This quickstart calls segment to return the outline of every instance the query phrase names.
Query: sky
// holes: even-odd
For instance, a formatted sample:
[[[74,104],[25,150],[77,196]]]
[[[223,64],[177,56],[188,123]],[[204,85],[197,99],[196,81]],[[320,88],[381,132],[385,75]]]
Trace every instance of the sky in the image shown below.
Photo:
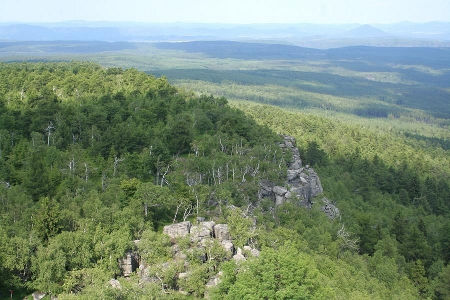
[[[450,0],[0,0],[0,22],[56,22],[74,20],[97,21],[127,21],[156,23],[177,22],[208,23],[234,23],[238,24],[261,23],[311,23],[330,24],[359,23],[363,24],[392,23],[407,21],[415,22],[444,21],[450,21]]]

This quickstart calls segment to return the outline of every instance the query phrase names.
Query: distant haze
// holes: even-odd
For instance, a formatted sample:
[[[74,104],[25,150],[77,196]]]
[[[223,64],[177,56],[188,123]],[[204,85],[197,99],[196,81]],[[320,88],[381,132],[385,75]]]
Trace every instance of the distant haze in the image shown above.
[[[13,22],[29,23],[34,22],[58,22],[71,20],[106,21],[157,22],[233,23],[247,24],[252,23],[314,23],[331,24],[354,23],[366,24],[391,23],[406,21],[415,22],[450,21],[450,0],[444,0],[304,0],[229,0],[225,1],[203,0],[126,0],[38,0],[1,0],[0,23]]]

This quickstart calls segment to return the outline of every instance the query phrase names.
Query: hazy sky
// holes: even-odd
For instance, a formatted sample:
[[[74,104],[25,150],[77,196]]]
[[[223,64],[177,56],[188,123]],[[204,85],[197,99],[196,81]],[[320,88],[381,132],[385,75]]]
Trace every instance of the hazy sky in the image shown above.
[[[50,22],[72,20],[105,21],[171,22],[239,23],[388,23],[404,21],[422,22],[435,21],[450,21],[450,0],[0,0],[0,22]]]

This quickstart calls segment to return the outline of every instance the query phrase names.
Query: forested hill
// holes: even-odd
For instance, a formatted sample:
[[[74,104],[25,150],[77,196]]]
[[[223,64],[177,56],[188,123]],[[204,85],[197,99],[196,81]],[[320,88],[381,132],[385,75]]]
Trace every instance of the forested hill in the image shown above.
[[[161,49],[182,50],[188,52],[195,52],[202,53],[210,57],[225,58],[248,59],[258,59],[262,60],[279,59],[289,60],[292,59],[305,59],[312,60],[322,58],[344,62],[349,59],[358,59],[364,62],[366,61],[372,64],[382,64],[378,67],[385,70],[389,68],[386,64],[413,64],[419,61],[426,66],[440,68],[449,66],[450,62],[450,48],[446,48],[412,47],[408,48],[402,47],[381,47],[355,46],[326,49],[319,49],[302,47],[291,45],[237,42],[231,41],[194,41],[190,42],[167,42],[155,43],[154,46]]]
[[[60,299],[147,299],[151,297],[176,299],[209,297],[234,299],[247,297],[325,299],[397,298],[408,299],[432,297],[443,299],[449,295],[449,198],[448,176],[418,173],[408,160],[399,167],[386,165],[380,158],[367,159],[355,149],[353,157],[338,156],[318,142],[300,143],[301,157],[315,167],[324,183],[325,194],[336,201],[342,212],[342,220],[329,220],[314,203],[310,211],[290,202],[277,206],[271,200],[259,197],[260,182],[267,181],[283,186],[291,154],[280,150],[280,136],[270,129],[274,111],[254,110],[256,122],[240,110],[230,107],[225,99],[184,93],[169,85],[165,78],[156,78],[132,69],[105,68],[89,63],[38,63],[34,64],[0,64],[0,265],[0,298],[9,297],[11,289],[18,300],[34,290],[56,295]],[[198,216],[228,224],[235,243],[241,245],[250,244],[261,251],[260,256],[241,262],[228,261],[221,246],[209,245],[207,262],[187,239],[170,240],[161,232],[164,225],[189,220],[195,223]],[[145,281],[135,273],[125,280],[118,263],[129,250],[138,251],[148,264],[151,280]],[[217,287],[207,290],[206,285],[219,270],[222,275]],[[179,249],[188,251],[182,262],[170,258]],[[287,123],[290,119],[278,112]]]

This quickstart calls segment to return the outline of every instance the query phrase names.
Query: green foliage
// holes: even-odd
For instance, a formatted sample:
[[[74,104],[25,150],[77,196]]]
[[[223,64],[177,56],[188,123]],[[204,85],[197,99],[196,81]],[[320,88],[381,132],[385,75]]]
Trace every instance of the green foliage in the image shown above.
[[[321,149],[320,149],[318,144],[314,141],[313,141],[309,143],[305,152],[305,158],[306,162],[313,166],[326,164],[327,160],[327,156],[325,152]]]
[[[205,286],[207,282],[210,273],[207,264],[202,264],[204,265],[199,265],[190,270],[188,274],[183,278],[178,281],[179,287],[184,291],[196,297],[200,298],[204,295],[206,288]]]
[[[227,223],[230,228],[230,232],[233,237],[233,240],[236,247],[242,247],[248,244],[250,240],[256,237],[254,230],[252,230],[252,220],[244,216],[242,210],[238,208],[230,210],[226,220]]]
[[[46,197],[39,200],[40,206],[36,213],[34,217],[34,228],[39,236],[45,243],[49,238],[54,236],[60,232],[61,228],[61,213],[58,202],[54,201]]]
[[[438,280],[437,278],[436,292],[438,299],[448,299],[450,296],[450,265],[447,265],[442,271],[439,275]]]
[[[171,246],[169,238],[167,236],[153,232],[153,231],[148,229],[143,232],[138,247],[141,258],[149,264],[161,263],[169,260],[172,256],[172,251],[170,247]]]
[[[320,118],[256,106],[242,107],[257,123],[239,110],[230,107],[224,98],[186,94],[169,85],[165,78],[155,78],[133,70],[107,69],[88,63],[55,64],[0,64],[0,80],[9,88],[0,90],[0,290],[31,288],[61,295],[61,299],[81,298],[134,299],[184,297],[174,291],[181,287],[193,298],[206,295],[205,285],[218,270],[223,270],[222,282],[211,295],[217,298],[349,298],[415,298],[419,295],[446,295],[445,287],[448,259],[448,159],[442,150],[418,146],[396,136],[382,135]],[[281,139],[274,132],[288,133],[296,136],[304,160],[316,168],[329,198],[335,200],[342,213],[342,220],[329,221],[320,210],[320,200],[310,210],[300,209],[294,202],[275,207],[272,201],[258,199],[258,183],[264,179],[279,185],[284,184],[289,153],[282,154],[276,143]],[[229,257],[217,240],[205,246],[205,250],[191,250],[192,242],[188,238],[177,241],[181,249],[188,256],[189,266],[173,259],[170,239],[160,233],[162,225],[190,219],[195,216],[205,216],[228,223],[236,246],[249,244],[262,250],[260,258],[250,258],[242,264],[223,262]],[[157,282],[141,286],[136,278],[121,280],[122,290],[111,288],[106,281],[119,275],[118,258],[137,247]],[[340,235],[341,222],[345,223],[346,236]],[[182,281],[178,275],[183,272],[189,273]],[[252,213],[256,221],[243,215]],[[207,251],[207,263],[201,261]]]
[[[276,250],[266,248],[261,253],[261,257],[257,260],[252,260],[243,265],[241,270],[236,275],[232,268],[225,269],[226,273],[224,276],[228,277],[221,285],[221,296],[227,299],[245,298],[246,299],[325,299],[333,296],[332,292],[323,285],[323,281],[320,274],[315,266],[306,256],[301,254],[292,246],[286,245]],[[224,289],[224,285],[229,285],[227,290]],[[234,279],[228,279],[229,277],[235,275]]]

